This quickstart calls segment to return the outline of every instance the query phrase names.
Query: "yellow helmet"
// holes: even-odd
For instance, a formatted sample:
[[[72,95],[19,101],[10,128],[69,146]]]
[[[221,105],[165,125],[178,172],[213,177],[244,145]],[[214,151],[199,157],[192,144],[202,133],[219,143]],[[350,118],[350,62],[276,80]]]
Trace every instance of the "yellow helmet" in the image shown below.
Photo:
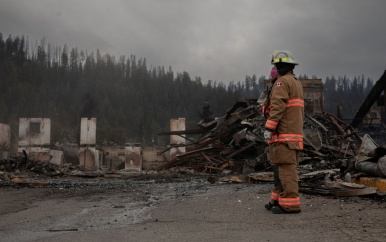
[[[288,63],[296,65],[298,65],[297,61],[296,63],[291,52],[287,51],[277,50],[272,53],[272,57],[271,64],[282,63]]]

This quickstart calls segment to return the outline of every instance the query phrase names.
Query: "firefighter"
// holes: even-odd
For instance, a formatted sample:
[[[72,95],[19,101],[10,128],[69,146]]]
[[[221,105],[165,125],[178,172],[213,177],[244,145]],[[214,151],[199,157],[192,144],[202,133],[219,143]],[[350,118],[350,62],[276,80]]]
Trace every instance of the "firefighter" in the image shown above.
[[[264,137],[269,146],[269,158],[274,170],[274,188],[271,194],[271,201],[265,205],[265,208],[276,214],[289,213],[298,213],[301,211],[298,190],[298,181],[297,168],[299,161],[299,151],[303,149],[303,133],[304,105],[303,88],[301,83],[292,72],[297,64],[294,59],[291,53],[287,51],[275,51],[272,55],[272,59],[271,63],[276,67],[278,73],[277,77],[273,79],[272,88],[270,93],[264,104],[267,110],[263,112],[267,114],[265,126]]]

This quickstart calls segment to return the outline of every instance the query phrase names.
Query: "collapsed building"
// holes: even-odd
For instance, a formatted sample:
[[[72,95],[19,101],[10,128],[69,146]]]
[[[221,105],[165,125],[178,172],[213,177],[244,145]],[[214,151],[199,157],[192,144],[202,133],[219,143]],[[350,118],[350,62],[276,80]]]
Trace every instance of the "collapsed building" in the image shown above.
[[[267,151],[267,145],[263,137],[264,125],[265,121],[261,111],[261,106],[256,98],[255,99],[240,100],[227,112],[225,116],[217,118],[209,123],[198,123],[200,129],[194,130],[164,132],[160,135],[178,135],[195,134],[199,137],[193,142],[185,143],[186,152],[180,153],[174,158],[159,166],[158,170],[166,169],[176,166],[185,166],[198,171],[205,171],[212,172],[230,169],[236,172],[242,172],[242,169],[249,164],[253,164],[255,170],[265,170],[269,169],[270,165],[266,157]],[[348,125],[334,116],[328,113],[322,112],[322,113],[305,114],[304,135],[304,142],[306,147],[301,156],[302,163],[308,160],[319,160],[323,159],[331,162],[335,162],[344,157],[346,158],[355,156],[355,153],[361,139],[355,131]],[[180,142],[177,146],[182,146]]]
[[[195,172],[224,175],[241,174],[239,181],[256,180],[273,180],[269,173],[272,169],[268,156],[267,145],[263,137],[265,119],[261,111],[262,99],[243,99],[237,101],[223,116],[215,118],[209,117],[211,113],[207,104],[205,114],[195,130],[185,130],[185,118],[171,119],[170,130],[158,134],[170,136],[170,144],[167,148],[143,147],[138,143],[128,143],[123,147],[96,147],[96,118],[81,119],[80,146],[74,146],[75,162],[69,163],[65,152],[50,148],[50,119],[20,119],[19,129],[18,152],[23,155],[16,158],[10,157],[11,137],[9,126],[0,123],[0,171],[13,171],[23,169],[42,173],[51,176],[63,175],[64,166],[68,175],[73,171],[93,172],[98,171],[98,175],[111,174],[118,170],[134,171],[151,170],[163,171],[172,168],[183,168]],[[305,108],[304,137],[304,149],[301,153],[299,172],[304,191],[315,191],[315,184],[332,184],[338,186],[335,182],[350,182],[364,175],[379,177],[386,177],[386,151],[373,140],[371,135],[360,133],[356,128],[366,115],[373,117],[375,112],[371,107],[380,94],[379,90],[372,92],[362,106],[352,124],[348,124],[336,116],[323,111],[323,84],[321,79],[301,80],[304,88]],[[385,73],[373,88],[384,87],[386,82]],[[319,190],[323,193],[327,190]]]
[[[19,123],[18,136],[13,134],[9,125],[5,124],[0,124],[0,172],[15,172],[28,171],[49,176],[58,176],[72,171],[93,172],[100,174],[107,171],[121,170],[134,171],[140,172],[143,169],[152,169],[157,161],[161,161],[164,157],[156,157],[158,150],[154,147],[143,147],[138,143],[127,143],[121,147],[97,147],[96,142],[96,136],[97,122],[96,118],[82,118],[80,124],[80,139],[79,144],[53,144],[51,141],[51,120],[48,118],[20,118]],[[143,164],[143,158],[147,159],[147,164]]]
[[[313,80],[301,80],[304,88],[305,98],[304,148],[300,156],[299,172],[304,183],[304,187],[315,186],[317,180],[322,181],[317,184],[326,184],[326,179],[344,182],[351,182],[355,178],[359,178],[363,175],[367,176],[386,177],[385,148],[381,147],[367,134],[361,134],[355,128],[369,111],[373,103],[365,102],[366,107],[360,109],[353,126],[333,115],[323,111],[323,90],[322,81],[318,79]],[[268,159],[267,145],[263,137],[265,119],[261,111],[262,100],[255,99],[237,101],[224,115],[209,122],[199,121],[197,129],[193,130],[162,132],[158,135],[177,135],[181,137],[189,137],[185,144],[172,145],[167,149],[184,146],[185,150],[172,159],[161,164],[157,169],[159,171],[176,167],[184,167],[199,172],[248,175],[252,172],[264,172],[273,170]],[[386,87],[386,75],[385,73],[377,83],[376,88],[381,84]],[[354,193],[347,192],[342,194],[358,194],[358,190]],[[324,190],[322,192],[332,192]]]

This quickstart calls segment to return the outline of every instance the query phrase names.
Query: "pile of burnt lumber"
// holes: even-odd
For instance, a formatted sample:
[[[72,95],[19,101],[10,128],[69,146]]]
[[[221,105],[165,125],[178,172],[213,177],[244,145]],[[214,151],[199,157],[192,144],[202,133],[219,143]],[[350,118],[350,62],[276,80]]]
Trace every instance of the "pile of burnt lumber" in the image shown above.
[[[159,133],[158,135],[178,135],[186,138],[185,153],[180,153],[174,158],[164,163],[157,168],[158,171],[174,167],[183,167],[200,172],[207,172],[211,173],[227,171],[238,173],[243,173],[247,170],[262,171],[269,171],[271,166],[267,158],[267,145],[263,137],[265,119],[262,114],[260,102],[255,99],[239,100],[228,110],[224,116],[216,118],[209,122],[200,121],[197,125],[199,129]],[[301,163],[305,172],[334,168],[347,169],[352,168],[352,163],[362,139],[351,126],[329,113],[323,112],[321,113],[305,114],[304,131],[304,149],[301,153]],[[180,145],[172,145],[166,149],[162,153],[174,147],[182,147]]]

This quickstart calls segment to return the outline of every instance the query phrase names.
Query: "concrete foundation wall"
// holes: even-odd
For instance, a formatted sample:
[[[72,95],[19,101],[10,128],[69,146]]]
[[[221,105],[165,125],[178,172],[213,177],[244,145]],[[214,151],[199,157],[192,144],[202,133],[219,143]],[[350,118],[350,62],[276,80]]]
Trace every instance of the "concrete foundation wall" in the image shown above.
[[[143,161],[142,166],[143,170],[154,170],[160,165],[164,162],[167,161],[167,157],[169,157],[169,152],[165,152],[164,154],[158,156],[157,153],[159,153],[165,150],[165,148],[148,147],[144,147],[142,151],[143,159]]]
[[[54,164],[59,165],[63,164],[64,157],[63,155],[63,151],[59,150],[50,150],[49,154],[50,154],[51,157],[50,162],[50,163]]]
[[[126,170],[130,170],[141,171],[142,169],[142,149],[140,145],[141,144],[127,144],[125,147],[125,168]]]
[[[50,146],[50,136],[51,124],[51,120],[46,118],[21,118],[19,124],[19,147],[34,146]]]
[[[92,119],[85,118],[81,118],[80,141],[79,162],[81,167],[86,171],[90,171],[100,169],[102,168],[102,160],[103,156],[100,151],[96,149],[96,118],[90,118]]]
[[[170,131],[184,131],[185,129],[185,118],[179,118],[177,119],[171,119],[170,122]],[[171,145],[180,144],[185,144],[186,141],[184,137],[186,136],[184,135],[180,136],[176,135],[171,135],[170,138],[170,143]],[[178,147],[170,149],[170,155],[169,160],[171,160],[175,158],[177,154],[185,153],[186,151],[185,147]]]
[[[93,171],[102,168],[102,163],[101,158],[102,156],[100,151],[93,147],[81,147],[80,149],[79,156],[79,160],[81,168],[86,171]]]
[[[102,147],[104,155],[104,159],[103,166],[110,170],[118,170],[125,169],[125,158],[126,160],[125,151],[125,147]],[[143,147],[141,152],[142,160],[142,170],[155,170],[155,168],[167,160],[168,155],[169,157],[168,151],[158,157],[156,154],[165,150],[165,148],[149,147]]]
[[[23,150],[25,150],[31,159],[39,160],[41,159],[46,160],[49,155],[50,147],[50,138],[51,124],[51,120],[47,118],[20,118],[19,123],[18,151],[18,153],[22,153]]]
[[[117,170],[124,169],[125,164],[125,148],[123,147],[102,147],[102,148],[104,155],[104,163],[103,163],[106,168],[110,170]]]
[[[11,133],[10,126],[5,124],[0,123],[0,160],[3,159],[8,159],[10,158],[11,140]]]
[[[88,145],[95,146],[96,142],[96,118],[86,119],[88,118],[81,118],[80,143],[81,147],[83,145]]]

